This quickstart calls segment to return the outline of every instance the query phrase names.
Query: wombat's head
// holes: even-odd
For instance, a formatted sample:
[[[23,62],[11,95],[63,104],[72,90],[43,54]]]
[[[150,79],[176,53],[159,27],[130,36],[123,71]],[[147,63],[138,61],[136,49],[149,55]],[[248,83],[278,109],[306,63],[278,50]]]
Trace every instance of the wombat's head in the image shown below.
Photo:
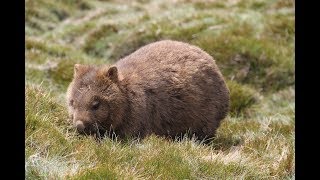
[[[69,116],[79,133],[84,134],[102,135],[107,130],[111,130],[116,127],[121,123],[123,114],[125,113],[125,109],[126,101],[125,96],[121,89],[117,67],[113,66],[109,67],[107,66],[99,67],[76,64],[74,67],[74,78],[68,88],[67,97]]]

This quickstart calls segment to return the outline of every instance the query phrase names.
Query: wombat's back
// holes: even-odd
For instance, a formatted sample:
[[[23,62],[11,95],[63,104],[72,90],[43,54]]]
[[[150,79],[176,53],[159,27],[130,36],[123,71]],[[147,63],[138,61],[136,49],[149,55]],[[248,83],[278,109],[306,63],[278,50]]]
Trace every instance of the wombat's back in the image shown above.
[[[133,108],[139,118],[143,119],[144,128],[159,135],[169,135],[174,136],[189,131],[196,134],[199,138],[210,137],[214,136],[216,128],[219,126],[221,120],[226,116],[229,105],[229,92],[220,72],[211,56],[197,47],[185,43],[169,40],[165,40],[150,44],[141,48],[130,55],[120,60],[116,64],[121,78],[128,83],[129,88],[134,92],[128,95],[130,99],[135,99],[133,102]]]

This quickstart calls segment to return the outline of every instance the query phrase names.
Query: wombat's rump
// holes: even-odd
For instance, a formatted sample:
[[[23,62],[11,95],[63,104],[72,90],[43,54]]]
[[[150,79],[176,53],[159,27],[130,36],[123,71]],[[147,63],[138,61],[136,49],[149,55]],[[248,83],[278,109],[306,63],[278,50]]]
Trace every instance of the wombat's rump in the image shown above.
[[[197,47],[185,43],[168,40],[164,40],[147,45],[139,49],[130,55],[120,60],[115,64],[111,66],[107,66],[75,65],[74,78],[68,89],[67,96],[68,106],[70,117],[80,133],[91,134],[100,134],[109,131],[115,132],[119,137],[134,136],[144,137],[152,133],[163,136],[174,137],[178,135],[182,135],[188,132],[201,139],[213,137],[222,119],[226,116],[229,106],[229,91],[221,74],[212,57]]]

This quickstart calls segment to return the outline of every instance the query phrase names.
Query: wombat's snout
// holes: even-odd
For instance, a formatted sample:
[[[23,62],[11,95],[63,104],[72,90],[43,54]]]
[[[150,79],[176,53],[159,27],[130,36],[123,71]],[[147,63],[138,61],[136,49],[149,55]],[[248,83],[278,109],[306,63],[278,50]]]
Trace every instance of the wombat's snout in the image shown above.
[[[81,134],[89,135],[96,132],[97,130],[97,129],[94,125],[89,122],[80,120],[77,120],[74,125],[80,135]]]
[[[76,121],[75,126],[78,132],[83,133],[84,132],[85,126],[82,121]]]

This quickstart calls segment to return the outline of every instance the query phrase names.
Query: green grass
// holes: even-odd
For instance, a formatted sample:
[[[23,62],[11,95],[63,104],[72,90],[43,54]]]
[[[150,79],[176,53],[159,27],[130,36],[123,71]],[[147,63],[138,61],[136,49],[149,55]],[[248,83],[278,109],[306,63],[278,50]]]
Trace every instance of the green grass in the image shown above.
[[[25,31],[26,41],[25,49],[26,81],[25,91],[26,103],[25,109],[26,133],[25,145],[26,179],[295,179],[295,75],[294,46],[295,24],[294,3],[289,0],[223,0],[209,1],[185,0],[174,1],[146,0],[133,1],[129,3],[114,0],[104,1],[77,1],[27,0],[26,5]],[[230,113],[218,129],[216,138],[206,145],[193,139],[186,138],[179,141],[173,141],[152,135],[144,139],[129,139],[121,142],[117,138],[111,139],[107,138],[98,143],[91,137],[79,136],[72,127],[68,117],[65,100],[66,89],[72,78],[74,63],[93,64],[111,64],[120,58],[129,54],[141,46],[162,39],[172,39],[187,42],[199,46],[214,57],[224,76],[230,89],[231,101]]]

